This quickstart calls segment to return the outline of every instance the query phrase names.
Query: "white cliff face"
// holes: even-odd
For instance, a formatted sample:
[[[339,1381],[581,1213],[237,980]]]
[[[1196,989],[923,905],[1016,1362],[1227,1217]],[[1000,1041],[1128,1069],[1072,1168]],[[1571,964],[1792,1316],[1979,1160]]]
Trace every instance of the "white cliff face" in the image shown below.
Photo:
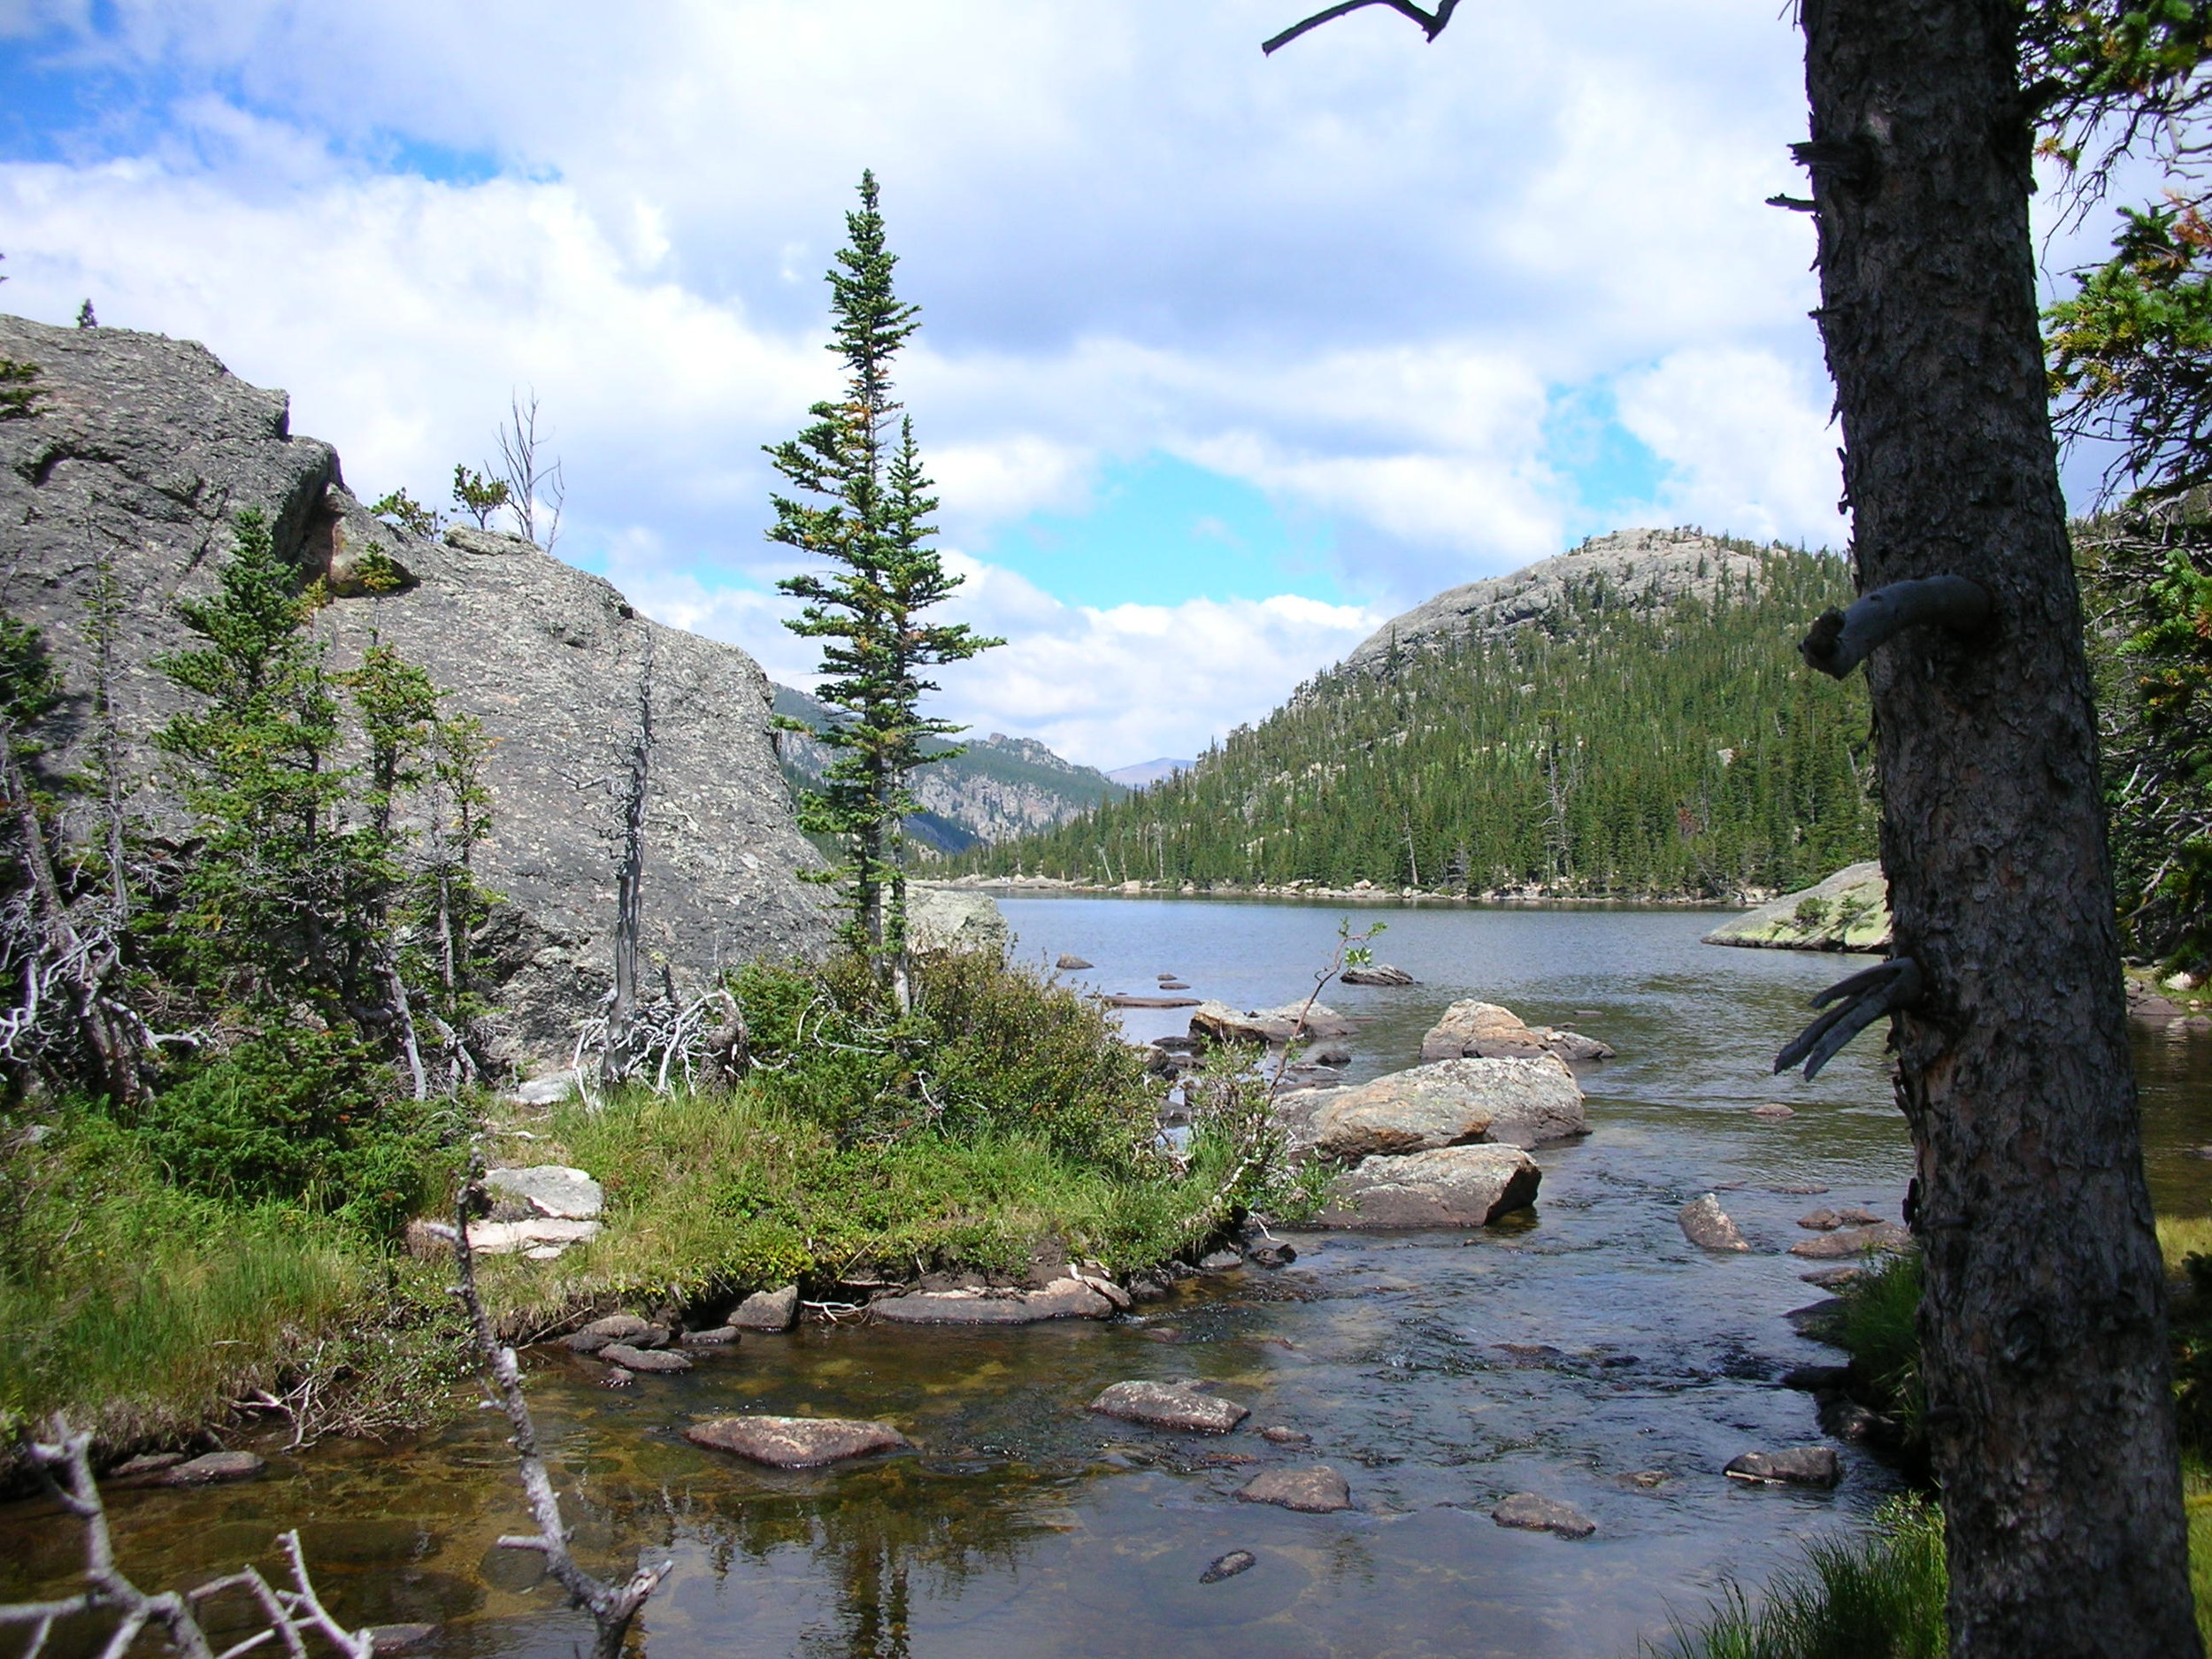
[[[85,626],[95,546],[110,549],[122,595],[118,695],[149,819],[175,821],[150,736],[186,699],[151,664],[188,642],[174,603],[212,591],[239,510],[265,511],[280,550],[339,593],[317,624],[343,666],[375,635],[426,669],[451,711],[477,715],[494,741],[487,766],[495,825],[480,871],[505,900],[495,925],[511,1047],[518,1053],[564,1049],[573,1018],[595,1003],[610,973],[617,806],[604,784],[636,725],[639,677],[651,641],[656,737],[648,815],[643,949],[683,990],[751,956],[810,954],[828,939],[821,892],[796,879],[817,858],[797,830],[768,732],[769,682],[741,649],[646,621],[613,587],[516,538],[466,530],[422,541],[374,520],[345,488],[330,445],[290,434],[286,396],[237,380],[201,345],[118,329],[58,329],[0,316],[0,356],[38,365],[42,395],[31,419],[0,421],[0,606],[42,627],[73,695],[60,723],[82,722],[92,678]],[[403,569],[405,585],[382,595],[362,593],[357,572],[371,545]],[[73,765],[73,733],[54,760]]]

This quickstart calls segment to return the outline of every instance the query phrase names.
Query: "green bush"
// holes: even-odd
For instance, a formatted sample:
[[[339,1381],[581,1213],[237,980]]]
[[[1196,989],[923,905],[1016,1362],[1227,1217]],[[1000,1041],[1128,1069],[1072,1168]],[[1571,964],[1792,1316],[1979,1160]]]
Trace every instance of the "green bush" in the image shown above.
[[[420,1104],[399,1098],[394,1078],[362,1045],[337,1033],[295,1027],[263,1031],[168,1084],[143,1107],[134,1126],[146,1148],[180,1188],[235,1202],[295,1201],[373,1233],[389,1233],[423,1202],[438,1144]]]
[[[941,953],[915,958],[913,1012],[902,1020],[886,1009],[864,963],[848,956],[820,970],[757,964],[740,972],[733,987],[746,1017],[763,1096],[829,1131],[842,1146],[886,1142],[919,1134],[955,1141],[1015,1139],[1041,1141],[1061,1156],[1102,1167],[1131,1169],[1141,1164],[1155,1133],[1156,1102],[1140,1056],[1098,1005],[986,953]]]

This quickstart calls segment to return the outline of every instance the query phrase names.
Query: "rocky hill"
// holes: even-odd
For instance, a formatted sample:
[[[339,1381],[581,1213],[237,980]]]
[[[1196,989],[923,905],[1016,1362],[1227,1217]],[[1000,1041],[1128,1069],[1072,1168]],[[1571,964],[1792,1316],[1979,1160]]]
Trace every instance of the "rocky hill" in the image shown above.
[[[1453,588],[1395,619],[1256,727],[1238,729],[1187,770],[1079,820],[963,858],[978,873],[1244,888],[1304,884],[1479,895],[1713,897],[1796,888],[1872,851],[1874,812],[1866,791],[1868,721],[1863,689],[1807,672],[1793,647],[1811,617],[1849,593],[1847,572],[1835,557],[1678,531],[1624,531],[1503,578]]]
[[[964,752],[925,766],[912,775],[910,787],[924,810],[908,819],[907,831],[919,843],[941,853],[956,853],[1056,826],[1127,794],[1127,790],[1094,769],[1069,762],[1036,740],[993,733],[982,738],[963,737],[957,743]],[[785,733],[778,736],[785,767],[795,787],[818,781],[832,751],[802,734]],[[835,720],[834,711],[805,692],[780,685],[774,687],[776,712],[821,730]],[[932,739],[924,747],[938,754],[956,745]]]
[[[341,594],[319,623],[343,660],[378,637],[426,668],[454,709],[478,715],[495,741],[488,765],[496,826],[484,856],[488,880],[506,896],[497,923],[510,1053],[556,1054],[609,980],[616,808],[606,782],[635,725],[641,668],[651,651],[657,737],[648,826],[644,945],[682,989],[747,956],[813,951],[828,935],[819,891],[796,879],[816,856],[797,832],[768,732],[769,682],[746,652],[643,619],[612,586],[515,538],[464,529],[421,541],[373,518],[347,488],[331,445],[290,433],[287,396],[238,380],[202,345],[118,329],[64,330],[0,315],[0,356],[37,365],[39,394],[30,418],[0,421],[0,606],[42,627],[73,694],[63,720],[84,721],[91,678],[86,607],[98,554],[111,557],[124,595],[118,697],[142,785],[135,805],[153,824],[169,816],[157,760],[146,741],[181,700],[151,661],[188,643],[174,604],[211,591],[240,509],[266,512],[280,550]],[[359,561],[373,545],[403,567],[404,586],[379,596],[360,592]]]

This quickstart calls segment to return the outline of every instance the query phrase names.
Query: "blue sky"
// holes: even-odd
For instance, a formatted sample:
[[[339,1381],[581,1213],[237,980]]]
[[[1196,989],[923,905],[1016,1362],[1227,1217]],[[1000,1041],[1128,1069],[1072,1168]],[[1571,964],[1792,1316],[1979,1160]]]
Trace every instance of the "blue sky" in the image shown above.
[[[668,0],[620,9],[566,1],[0,0],[0,306],[59,324],[89,296],[104,323],[203,339],[240,375],[292,392],[295,427],[335,442],[357,490],[442,496],[455,460],[480,461],[512,392],[535,390],[570,486],[560,554],[611,576],[653,615],[745,644],[780,678],[805,679],[807,649],[783,632],[761,445],[788,435],[833,383],[821,280],[862,166],[878,171],[903,288],[926,322],[900,380],[941,491],[947,554],[969,577],[961,614],[1011,643],[949,675],[942,711],[1104,765],[1183,753],[1265,710],[1400,608],[1621,526],[1688,523],[1819,545],[1843,538],[1804,221],[1761,204],[1799,182],[1786,146],[1804,131],[1797,37],[1772,7],[1722,0],[1469,8],[1434,46],[1386,11],[1358,13],[1267,60],[1256,45],[1301,9],[1282,0],[1043,6],[1020,0]]]

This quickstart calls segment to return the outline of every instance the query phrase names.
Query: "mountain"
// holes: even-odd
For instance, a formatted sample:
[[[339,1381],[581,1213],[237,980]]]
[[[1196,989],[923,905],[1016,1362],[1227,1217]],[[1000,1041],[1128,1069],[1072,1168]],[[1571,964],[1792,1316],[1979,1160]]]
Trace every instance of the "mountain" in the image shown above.
[[[910,780],[910,787],[924,810],[906,820],[909,834],[936,853],[957,853],[1053,826],[1126,795],[1126,789],[1098,771],[1064,760],[1039,741],[993,733],[980,739],[964,739],[958,744],[932,738],[923,747],[932,754],[959,747],[964,752],[921,767]],[[796,789],[814,785],[832,756],[826,747],[802,733],[779,733],[779,746],[787,776]],[[837,721],[837,712],[805,692],[779,684],[774,687],[774,712],[821,729]]]
[[[117,328],[56,328],[0,315],[0,356],[38,365],[33,414],[0,421],[0,607],[39,626],[65,678],[57,770],[81,764],[94,673],[87,603],[104,549],[121,592],[115,683],[140,819],[157,828],[177,822],[150,734],[188,699],[152,664],[190,642],[175,603],[212,593],[241,509],[267,515],[278,550],[335,595],[316,619],[341,669],[378,638],[428,671],[450,711],[477,715],[494,741],[486,764],[494,824],[478,867],[504,899],[493,921],[508,1055],[567,1055],[576,1017],[595,1007],[610,979],[617,808],[606,785],[635,729],[640,669],[651,650],[656,739],[647,813],[643,944],[681,990],[702,988],[733,961],[818,950],[829,936],[820,892],[797,879],[818,858],[799,834],[770,741],[766,676],[743,650],[647,621],[610,585],[517,538],[465,528],[422,540],[374,519],[348,490],[332,446],[290,432],[287,396],[237,380],[202,345]],[[396,564],[395,591],[364,593],[357,572],[372,549]]]
[[[1393,620],[1256,727],[1239,727],[1185,772],[1059,828],[970,854],[962,864],[980,872],[1231,887],[1373,885],[1460,894],[1711,897],[1801,887],[1873,851],[1875,810],[1868,796],[1870,719],[1862,683],[1838,684],[1804,669],[1794,647],[1812,617],[1851,594],[1847,568],[1836,557],[1686,531],[1635,530],[1611,534],[1506,577],[1453,588]]]
[[[1110,780],[1132,789],[1145,787],[1160,781],[1178,772],[1187,771],[1196,764],[1189,759],[1157,758],[1112,770],[1105,774]]]

